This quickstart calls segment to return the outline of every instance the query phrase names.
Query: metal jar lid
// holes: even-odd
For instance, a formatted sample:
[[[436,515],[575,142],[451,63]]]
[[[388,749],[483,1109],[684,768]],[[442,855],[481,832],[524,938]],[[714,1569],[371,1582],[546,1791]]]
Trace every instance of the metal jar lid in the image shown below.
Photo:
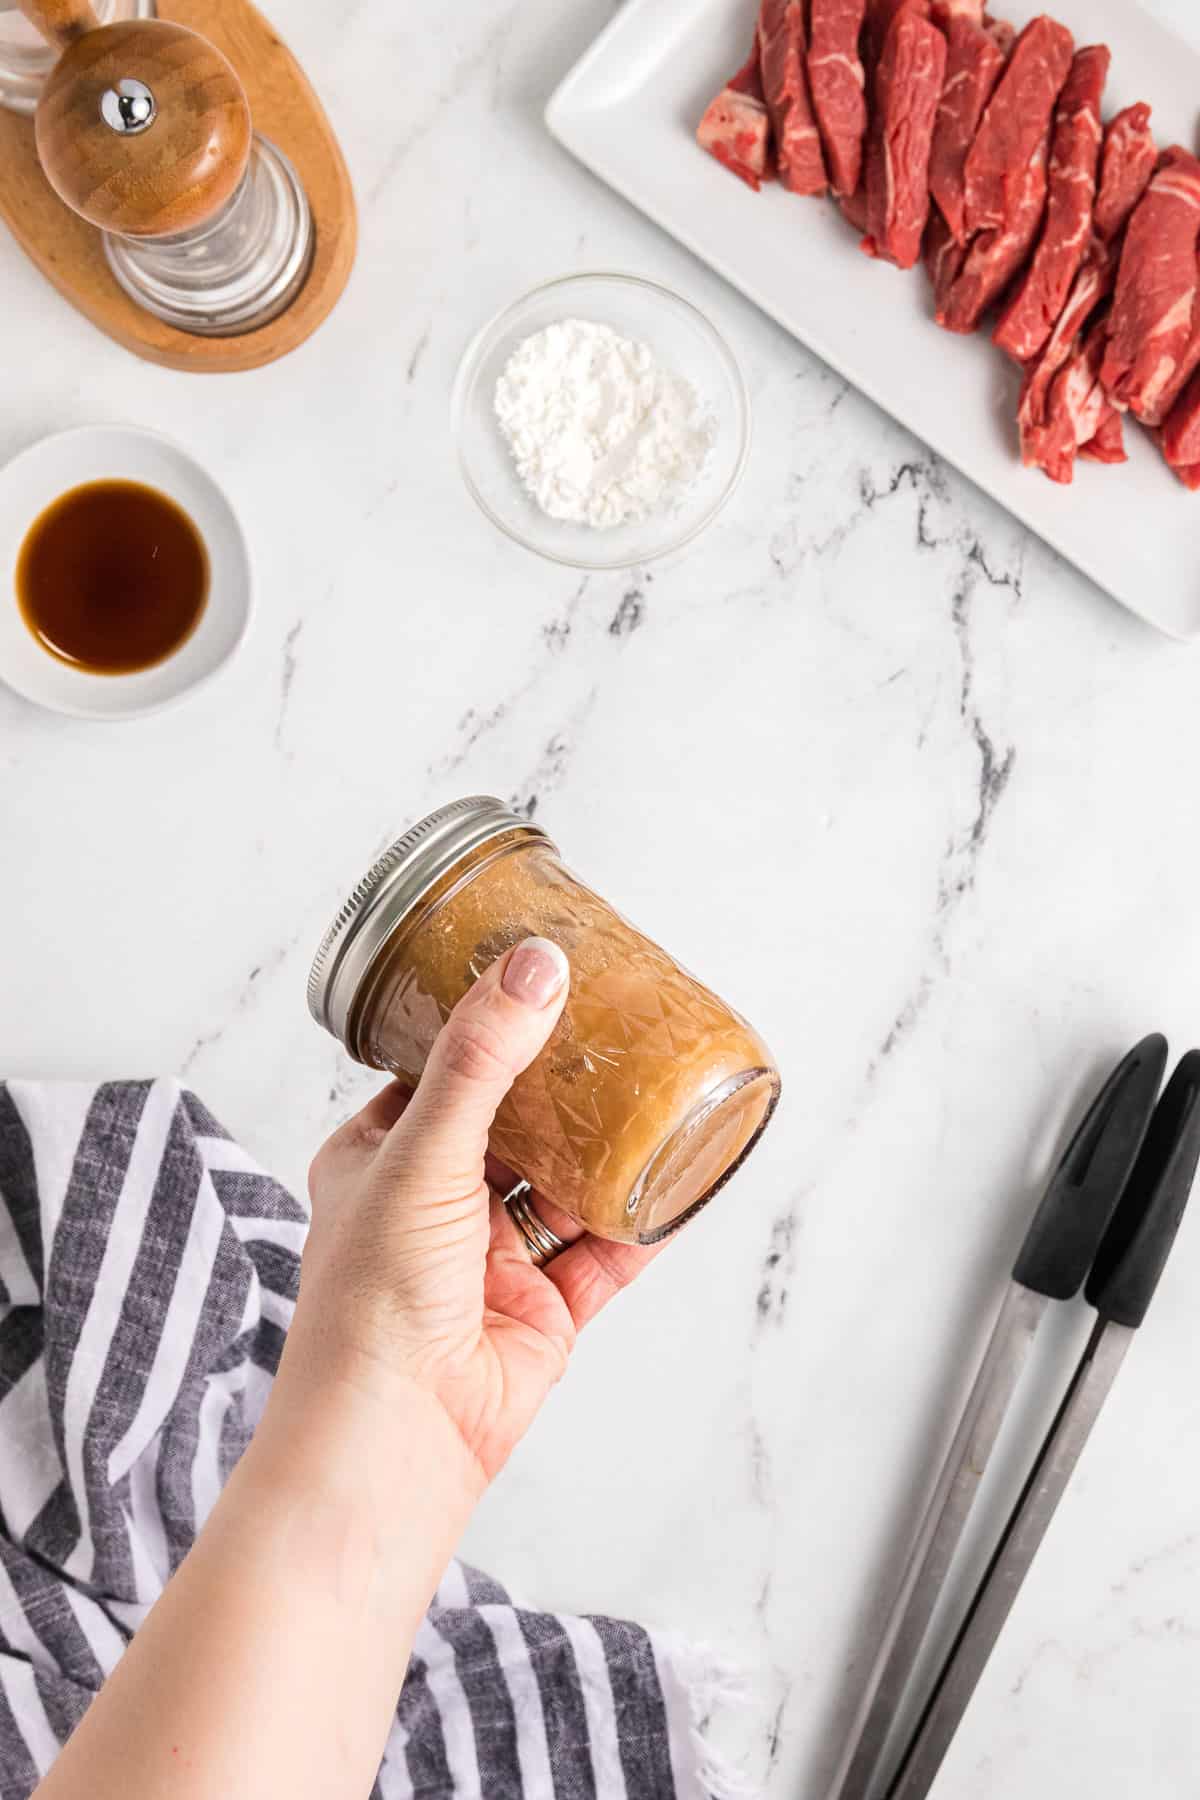
[[[552,842],[541,828],[491,796],[473,796],[447,804],[421,820],[389,847],[357,884],[323,938],[312,965],[307,984],[307,1004],[315,1020],[346,1045],[348,1022],[357,997],[378,959],[413,908],[468,853],[494,838],[516,830],[537,841]]]

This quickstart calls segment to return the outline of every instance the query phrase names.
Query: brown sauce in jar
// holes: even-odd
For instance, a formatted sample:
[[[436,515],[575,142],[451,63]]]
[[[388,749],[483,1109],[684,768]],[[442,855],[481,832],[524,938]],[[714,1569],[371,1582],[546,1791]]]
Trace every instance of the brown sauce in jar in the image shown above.
[[[552,845],[527,841],[515,832],[467,856],[404,922],[360,997],[348,1042],[359,1059],[416,1083],[449,1010],[487,966],[527,935],[547,936],[566,950],[571,968],[570,996],[549,1043],[501,1104],[489,1140],[496,1157],[580,1222],[607,1239],[651,1243],[673,1230],[717,1192],[762,1133],[780,1088],[770,1053],[749,1025],[565,869]]]
[[[16,597],[25,623],[43,648],[59,660],[92,674],[121,675],[148,669],[172,655],[192,635],[205,609],[209,586],[209,561],[204,541],[190,517],[172,500],[152,487],[128,480],[101,480],[68,490],[42,513],[27,533],[17,560]]]

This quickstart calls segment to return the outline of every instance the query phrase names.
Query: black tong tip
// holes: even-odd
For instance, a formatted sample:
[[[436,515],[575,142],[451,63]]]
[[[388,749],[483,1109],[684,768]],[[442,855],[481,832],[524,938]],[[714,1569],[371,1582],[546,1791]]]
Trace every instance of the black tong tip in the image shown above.
[[[1200,1049],[1185,1054],[1159,1099],[1159,1089],[1167,1059],[1167,1042],[1161,1034],[1151,1034],[1134,1047],[1114,1070],[1082,1120],[1057,1166],[1012,1271],[1015,1282],[1052,1300],[1069,1300],[1085,1285],[1085,1297],[1105,1322],[1136,1329],[1142,1323],[1174,1242],[1200,1163]]]
[[[1097,1254],[1085,1290],[1087,1299],[1105,1321],[1134,1329],[1141,1324],[1164,1269],[1190,1196],[1200,1156],[1200,1051],[1192,1050],[1182,1058],[1153,1114],[1139,1157]]]
[[[1086,1279],[1148,1133],[1167,1059],[1167,1039],[1157,1032],[1144,1038],[1119,1063],[1082,1119],[1057,1166],[1020,1251],[1012,1276],[1019,1284],[1052,1300],[1069,1300],[1077,1294]]]

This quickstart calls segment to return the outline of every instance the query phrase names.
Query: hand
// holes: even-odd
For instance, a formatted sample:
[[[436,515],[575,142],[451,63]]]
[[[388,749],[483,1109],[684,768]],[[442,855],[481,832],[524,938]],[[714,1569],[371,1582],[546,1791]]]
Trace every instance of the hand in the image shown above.
[[[434,1046],[415,1095],[393,1083],[329,1139],[314,1161],[310,1177],[313,1217],[288,1355],[293,1364],[302,1354],[360,1384],[405,1379],[435,1395],[486,1481],[501,1467],[565,1367],[580,1328],[651,1259],[655,1251],[611,1243],[587,1234],[544,1196],[536,1196],[537,1212],[569,1248],[538,1270],[498,1197],[516,1182],[487,1156],[488,1133],[501,1099],[548,1040],[566,999],[569,972],[563,952],[544,939],[528,939],[488,969],[452,1013]]]

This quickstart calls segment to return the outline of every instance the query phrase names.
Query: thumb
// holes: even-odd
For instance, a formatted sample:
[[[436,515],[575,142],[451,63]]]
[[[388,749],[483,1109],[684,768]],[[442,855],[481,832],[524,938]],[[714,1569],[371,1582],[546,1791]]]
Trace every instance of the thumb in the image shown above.
[[[453,1010],[436,1039],[411,1104],[393,1130],[384,1151],[385,1160],[418,1156],[424,1181],[468,1192],[479,1186],[489,1131],[497,1109],[518,1075],[529,1066],[548,1039],[562,1011],[569,985],[569,966],[562,948],[547,939],[532,936],[511,950],[484,973]]]

